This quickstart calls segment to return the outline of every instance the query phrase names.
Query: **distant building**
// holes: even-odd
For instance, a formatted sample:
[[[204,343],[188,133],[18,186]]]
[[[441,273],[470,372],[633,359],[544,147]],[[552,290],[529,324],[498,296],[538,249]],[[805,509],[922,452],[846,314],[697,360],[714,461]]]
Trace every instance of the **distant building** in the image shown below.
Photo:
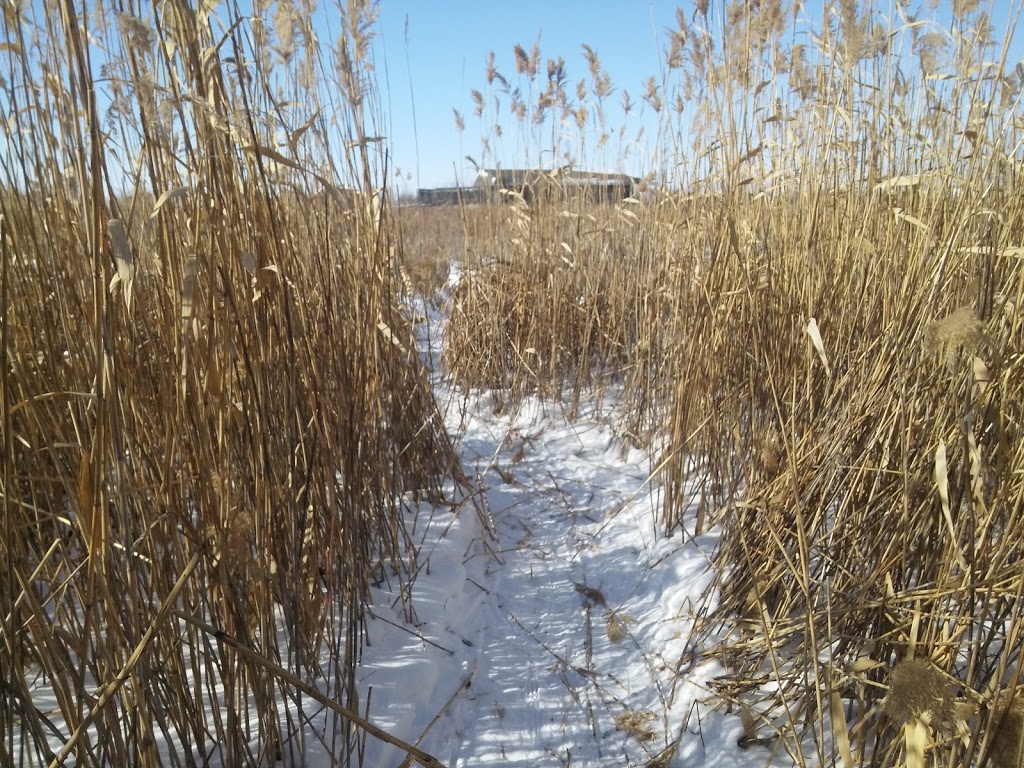
[[[418,189],[417,200],[421,205],[432,206],[470,204],[477,204],[485,202],[484,190],[475,187],[446,187],[440,188]]]
[[[447,187],[418,190],[417,199],[420,205],[445,205],[499,203],[519,198],[529,205],[539,199],[562,200],[581,197],[590,202],[613,203],[636,195],[640,179],[621,173],[581,171],[566,169],[547,171],[536,169],[482,169],[473,187]]]
[[[613,203],[635,195],[641,179],[620,173],[581,171],[563,168],[550,171],[531,169],[498,169],[482,169],[476,183],[477,187],[487,190],[493,199],[500,200],[510,195],[518,195],[529,205],[537,198],[548,197],[555,199],[582,196],[593,202]]]

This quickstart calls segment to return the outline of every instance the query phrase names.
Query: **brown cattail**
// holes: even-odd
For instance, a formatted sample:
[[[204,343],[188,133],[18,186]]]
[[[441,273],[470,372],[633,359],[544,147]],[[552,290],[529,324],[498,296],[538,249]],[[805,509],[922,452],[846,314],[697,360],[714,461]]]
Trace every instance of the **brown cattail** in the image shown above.
[[[992,731],[990,739],[990,754],[991,764],[997,768],[1021,768],[1024,764],[1024,698],[1005,692],[996,699],[990,724]]]
[[[925,660],[909,659],[899,663],[890,674],[889,691],[883,706],[887,715],[897,723],[904,724],[918,719],[937,728],[953,720],[955,714],[954,699],[951,689],[941,673]]]

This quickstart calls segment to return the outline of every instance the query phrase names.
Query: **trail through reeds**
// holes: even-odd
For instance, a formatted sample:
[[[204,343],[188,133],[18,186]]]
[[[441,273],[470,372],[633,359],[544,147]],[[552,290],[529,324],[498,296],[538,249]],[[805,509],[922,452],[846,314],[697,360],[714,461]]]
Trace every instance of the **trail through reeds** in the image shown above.
[[[497,387],[511,408],[529,391],[571,402],[580,387],[613,387],[631,405],[619,429],[661,450],[665,531],[675,530],[691,500],[703,510],[698,527],[721,526],[716,577],[681,672],[700,660],[720,659],[719,703],[745,714],[752,736],[806,766],[841,759],[844,765],[888,764],[909,759],[903,724],[882,706],[893,669],[908,659],[925,659],[962,698],[952,731],[932,722],[928,748],[942,764],[969,764],[999,750],[998,724],[1018,683],[1022,627],[1021,515],[1024,492],[1022,333],[1024,214],[1020,193],[1021,80],[1007,59],[1020,4],[1009,9],[1009,29],[995,33],[986,4],[956,4],[951,25],[896,14],[888,19],[842,2],[822,27],[781,4],[695,3],[668,32],[663,75],[650,81],[643,102],[660,115],[661,152],[636,197],[599,208],[565,189],[548,200],[513,200],[489,213],[494,232],[475,245],[453,298],[446,362],[466,386]],[[594,51],[583,47],[590,77],[572,93],[564,60],[538,66],[539,53],[516,49],[516,78],[498,77],[492,60],[482,103],[500,106],[481,113],[482,152],[500,144],[503,121],[537,143],[534,154],[568,158],[596,134],[609,135],[604,107],[609,85]],[[579,136],[563,130],[578,116]]]

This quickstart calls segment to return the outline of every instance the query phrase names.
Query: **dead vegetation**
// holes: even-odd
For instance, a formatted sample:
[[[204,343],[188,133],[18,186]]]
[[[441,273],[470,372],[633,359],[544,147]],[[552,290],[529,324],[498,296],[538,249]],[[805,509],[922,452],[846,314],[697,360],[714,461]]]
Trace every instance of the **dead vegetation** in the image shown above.
[[[0,272],[4,531],[0,535],[3,692],[0,708],[0,764],[29,766],[74,758],[77,765],[162,765],[219,760],[233,764],[295,759],[295,700],[329,679],[334,755],[354,761],[363,735],[352,726],[365,711],[354,686],[368,584],[382,573],[403,582],[403,497],[436,492],[453,459],[398,297],[397,240],[375,139],[379,118],[366,59],[373,8],[353,1],[342,14],[345,30],[333,51],[313,45],[300,14],[274,32],[230,2],[218,7],[171,2],[154,5],[9,5],[4,14],[3,143],[9,150],[0,169]],[[168,757],[161,743],[192,751]],[[41,696],[56,702],[56,712],[40,708]],[[328,112],[342,131],[328,132]]]
[[[951,25],[911,19],[901,3],[890,20],[840,1],[821,29],[783,3],[694,3],[667,34],[663,73],[639,93],[616,92],[595,51],[583,47],[588,75],[573,86],[565,61],[516,47],[514,83],[490,63],[480,110],[485,165],[507,115],[525,136],[531,163],[548,154],[572,166],[572,147],[591,146],[613,166],[635,148],[610,118],[613,95],[626,119],[640,107],[659,116],[658,166],[632,200],[600,206],[572,194],[477,209],[392,214],[379,147],[380,124],[367,57],[374,7],[349,2],[335,48],[311,46],[310,9],[283,4],[271,23],[225,2],[217,13],[171,1],[154,7],[9,6],[4,17],[3,139],[11,151],[0,167],[0,346],[3,350],[3,695],[0,763],[36,764],[73,753],[81,764],[162,765],[159,742],[191,743],[199,760],[218,750],[240,761],[288,754],[290,696],[326,674],[342,725],[335,756],[356,759],[354,672],[366,585],[382,571],[401,579],[403,494],[432,493],[453,462],[397,295],[408,289],[442,296],[452,258],[464,271],[449,297],[445,365],[461,386],[498,388],[507,404],[533,392],[575,403],[585,390],[614,387],[623,400],[623,433],[658,450],[668,532],[696,505],[698,530],[719,525],[718,578],[679,674],[697,660],[720,659],[719,700],[738,703],[754,743],[784,750],[799,764],[879,765],[912,759],[902,726],[922,720],[964,720],[968,733],[926,725],[936,761],[1019,763],[1024,381],[1024,231],[1020,160],[1021,82],[983,4],[956,3]],[[939,684],[940,719],[927,702],[893,710],[907,659],[928,659],[927,681],[958,685],[970,712]],[[35,702],[48,688],[60,711],[40,712]],[[624,640],[629,629],[612,614],[608,634]],[[579,128],[571,146],[557,126]]]
[[[666,531],[685,525],[684,512],[696,506],[698,530],[721,527],[717,578],[681,673],[699,660],[719,659],[725,667],[715,686],[722,701],[741,702],[799,765],[824,764],[836,753],[845,765],[891,764],[906,745],[899,725],[879,706],[892,668],[915,654],[979,697],[1017,685],[1020,661],[1024,474],[1024,318],[1024,223],[1020,192],[1021,76],[1007,62],[1007,46],[1020,5],[1014,2],[1005,39],[994,31],[986,4],[955,4],[952,26],[896,14],[891,20],[841,2],[823,30],[782,4],[696,3],[667,35],[665,76],[650,81],[642,101],[658,114],[667,154],[639,199],[601,208],[563,201],[512,201],[491,211],[491,229],[452,295],[446,361],[465,386],[499,387],[512,403],[531,391],[573,403],[582,388],[614,386],[624,396],[623,432],[659,450]],[[550,60],[546,79],[540,52],[516,48],[516,78],[505,78],[491,61],[480,116],[483,153],[499,143],[504,121],[538,144],[532,151],[564,158],[589,141],[615,143],[605,116],[610,85],[593,50],[584,51],[590,73],[573,92],[564,60]],[[971,764],[1003,743],[996,714],[1017,711],[1004,705],[977,708],[967,739],[932,730],[942,764]],[[544,129],[578,118],[579,135]]]

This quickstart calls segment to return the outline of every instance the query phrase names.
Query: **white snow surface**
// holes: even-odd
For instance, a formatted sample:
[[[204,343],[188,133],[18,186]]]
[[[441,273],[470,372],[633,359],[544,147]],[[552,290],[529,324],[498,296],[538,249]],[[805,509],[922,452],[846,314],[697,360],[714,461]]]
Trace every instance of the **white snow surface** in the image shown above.
[[[515,416],[494,416],[492,399],[487,394],[469,399],[459,445],[467,475],[481,480],[480,515],[467,502],[455,512],[441,509],[411,525],[425,564],[414,585],[415,624],[404,629],[401,607],[392,608],[393,596],[382,590],[375,595],[375,613],[390,621],[372,620],[359,678],[374,721],[397,737],[419,745],[446,766],[494,766],[644,765],[672,744],[676,754],[665,766],[762,765],[768,753],[754,755],[735,746],[742,729],[737,718],[724,717],[695,702],[708,697],[706,679],[721,671],[712,664],[683,675],[675,672],[692,628],[691,614],[709,580],[713,536],[692,537],[692,529],[665,537],[659,526],[660,495],[647,454],[624,449],[606,420],[593,416],[567,421],[556,406],[530,402]],[[368,746],[368,766],[398,766],[405,755],[399,749],[378,743]],[[641,738],[617,726],[617,718],[633,715]]]
[[[627,447],[614,431],[615,405],[606,398],[602,406],[584,405],[571,420],[559,405],[530,399],[515,413],[497,414],[495,392],[460,393],[435,375],[435,390],[460,454],[466,475],[477,484],[474,496],[454,509],[439,507],[409,513],[408,530],[419,549],[421,569],[412,587],[415,615],[410,625],[394,594],[382,585],[375,593],[358,680],[372,720],[393,735],[422,748],[446,766],[663,766],[762,766],[771,758],[767,750],[737,747],[743,729],[738,718],[713,711],[708,681],[722,671],[717,664],[680,667],[697,607],[711,578],[715,532],[694,536],[695,509],[687,515],[685,528],[667,536],[660,522],[662,496],[651,454]],[[364,761],[370,767],[400,766],[405,752],[370,738]],[[630,733],[624,717],[637,724]]]

